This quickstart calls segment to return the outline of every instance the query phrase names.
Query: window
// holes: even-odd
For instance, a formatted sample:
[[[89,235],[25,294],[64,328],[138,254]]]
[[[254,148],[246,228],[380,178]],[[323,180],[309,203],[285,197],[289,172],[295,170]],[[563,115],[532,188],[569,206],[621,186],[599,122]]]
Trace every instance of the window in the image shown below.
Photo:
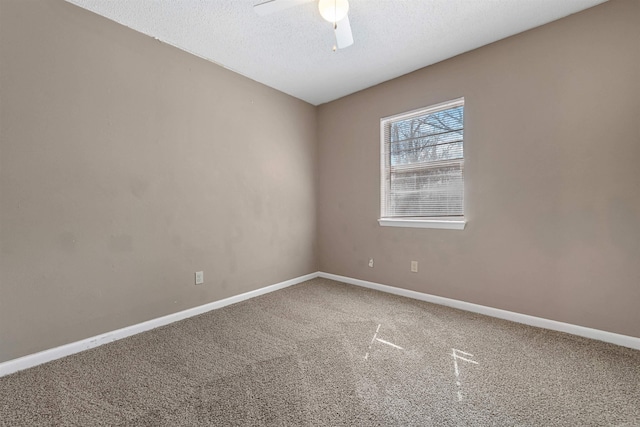
[[[464,215],[464,177],[463,173],[464,159],[463,135],[464,131],[464,98],[455,100],[402,114],[381,119],[381,212],[380,225],[391,226],[463,229],[465,224]]]

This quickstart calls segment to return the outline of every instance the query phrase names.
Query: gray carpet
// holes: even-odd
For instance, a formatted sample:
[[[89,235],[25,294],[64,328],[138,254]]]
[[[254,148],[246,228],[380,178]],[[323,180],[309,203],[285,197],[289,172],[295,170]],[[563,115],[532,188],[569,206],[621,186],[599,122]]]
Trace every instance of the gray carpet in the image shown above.
[[[0,426],[72,425],[87,426],[307,425],[496,426],[640,426],[640,351],[526,326],[321,279],[314,280],[30,369],[0,379]]]

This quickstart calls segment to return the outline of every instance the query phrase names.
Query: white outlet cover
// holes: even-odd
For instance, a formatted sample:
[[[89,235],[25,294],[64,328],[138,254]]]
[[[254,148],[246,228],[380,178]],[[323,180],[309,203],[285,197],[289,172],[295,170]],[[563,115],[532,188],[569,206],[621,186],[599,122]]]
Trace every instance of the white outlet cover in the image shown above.
[[[411,261],[411,272],[418,272],[418,262],[416,261]]]
[[[369,261],[368,266],[372,268],[374,267],[374,259],[373,258],[369,259]]]
[[[205,283],[204,282],[204,275],[203,271],[199,271],[195,273],[195,283],[196,285]]]

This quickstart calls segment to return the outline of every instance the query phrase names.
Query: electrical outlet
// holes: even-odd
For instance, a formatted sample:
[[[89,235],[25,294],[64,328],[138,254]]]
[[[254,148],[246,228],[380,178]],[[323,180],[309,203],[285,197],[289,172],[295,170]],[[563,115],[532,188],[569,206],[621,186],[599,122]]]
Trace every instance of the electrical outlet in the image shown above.
[[[368,266],[371,268],[375,267],[374,266],[374,259],[372,258],[370,259],[369,260]]]
[[[411,272],[417,273],[418,271],[418,261],[411,261]]]
[[[204,282],[204,275],[203,271],[199,271],[195,273],[195,283],[196,285],[203,284]]]

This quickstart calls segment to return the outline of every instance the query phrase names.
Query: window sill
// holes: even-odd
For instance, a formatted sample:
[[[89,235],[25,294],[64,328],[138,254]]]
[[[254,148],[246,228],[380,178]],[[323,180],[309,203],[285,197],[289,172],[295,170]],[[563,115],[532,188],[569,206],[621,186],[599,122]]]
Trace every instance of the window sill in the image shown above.
[[[464,230],[466,223],[466,219],[429,219],[425,218],[417,219],[382,218],[378,220],[380,226],[402,227],[409,228],[421,228],[444,229]]]

